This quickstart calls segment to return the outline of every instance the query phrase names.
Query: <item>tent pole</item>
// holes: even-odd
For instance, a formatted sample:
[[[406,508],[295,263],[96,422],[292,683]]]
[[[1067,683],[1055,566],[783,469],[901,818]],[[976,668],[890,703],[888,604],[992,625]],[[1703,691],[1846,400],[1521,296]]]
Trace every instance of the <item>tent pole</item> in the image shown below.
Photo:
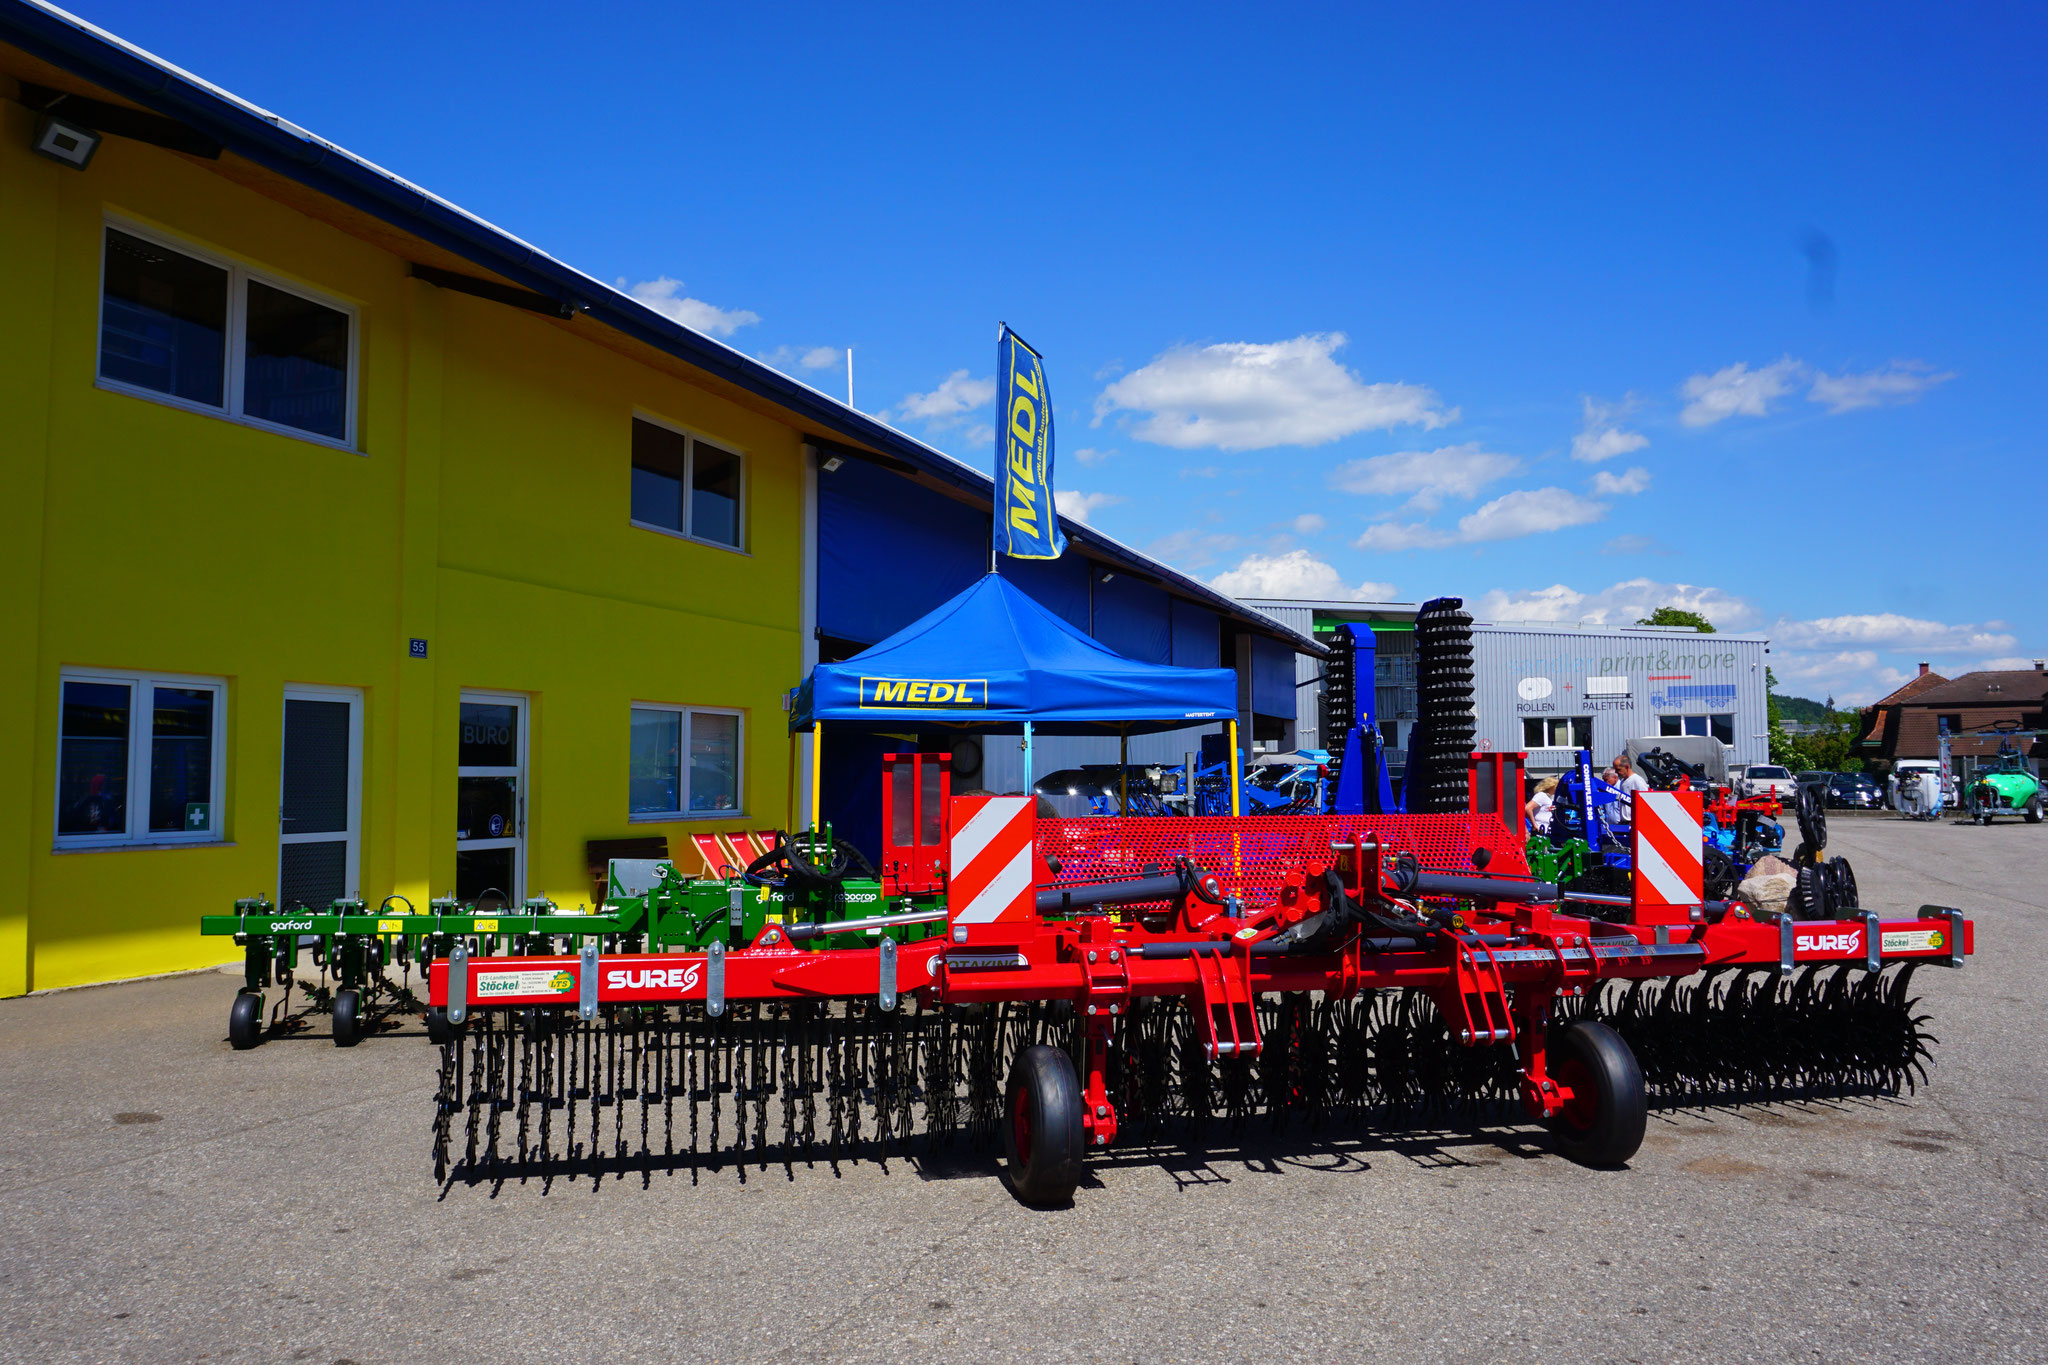
[[[1127,723],[1119,722],[1120,748],[1119,795],[1119,815],[1128,815],[1128,746]]]
[[[1234,719],[1227,722],[1227,727],[1229,754],[1230,810],[1233,818],[1241,816],[1240,767],[1238,752],[1238,722]]]
[[[814,721],[811,740],[811,795],[810,810],[812,832],[821,832],[821,773],[822,751],[822,722]]]
[[[1024,795],[1030,797],[1033,793],[1033,726],[1028,720],[1023,723],[1023,740],[1022,744],[1024,773]]]

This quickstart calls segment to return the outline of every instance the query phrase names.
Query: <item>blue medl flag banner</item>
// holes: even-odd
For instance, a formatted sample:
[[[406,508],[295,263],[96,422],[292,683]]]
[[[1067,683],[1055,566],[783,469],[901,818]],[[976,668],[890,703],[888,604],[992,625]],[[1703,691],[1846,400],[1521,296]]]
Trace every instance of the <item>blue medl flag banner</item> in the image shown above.
[[[1000,423],[996,438],[994,547],[1000,553],[1023,559],[1057,559],[1066,548],[1053,495],[1053,416],[1041,357],[1002,323],[998,345]]]

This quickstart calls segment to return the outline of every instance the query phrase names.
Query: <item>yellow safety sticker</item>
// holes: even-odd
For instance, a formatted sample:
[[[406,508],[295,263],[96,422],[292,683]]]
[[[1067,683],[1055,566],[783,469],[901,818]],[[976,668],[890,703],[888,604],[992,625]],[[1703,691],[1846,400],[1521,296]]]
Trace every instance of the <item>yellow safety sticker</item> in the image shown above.
[[[496,932],[500,926],[497,918],[478,918],[473,921],[473,932]]]
[[[379,919],[376,931],[381,934],[404,933],[404,925],[401,920],[391,919]]]

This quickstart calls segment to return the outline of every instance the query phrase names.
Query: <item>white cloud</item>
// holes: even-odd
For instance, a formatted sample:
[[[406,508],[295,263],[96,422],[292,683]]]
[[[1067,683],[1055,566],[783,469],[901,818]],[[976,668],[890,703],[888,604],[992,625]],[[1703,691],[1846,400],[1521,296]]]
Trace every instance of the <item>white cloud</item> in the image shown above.
[[[1292,524],[1294,531],[1301,535],[1313,535],[1321,532],[1327,528],[1327,521],[1323,516],[1313,513],[1304,513],[1294,518]]]
[[[1184,528],[1152,542],[1144,548],[1146,553],[1156,559],[1189,570],[1204,568],[1224,554],[1237,550],[1245,543],[1244,538],[1234,533],[1201,530],[1197,528]]]
[[[1596,473],[1590,485],[1592,493],[1598,496],[1612,496],[1640,494],[1650,486],[1651,477],[1647,469],[1640,467],[1632,467],[1620,474],[1603,470]]]
[[[1643,449],[1649,444],[1648,438],[1640,433],[1622,428],[1618,422],[1634,404],[1628,398],[1617,404],[1601,404],[1588,395],[1582,399],[1583,407],[1582,428],[1573,441],[1571,455],[1576,460],[1595,463]]]
[[[1102,508],[1125,502],[1122,496],[1106,493],[1091,493],[1068,489],[1055,490],[1055,501],[1058,512],[1062,515],[1083,522],[1092,522],[1094,513]]]
[[[1799,620],[1781,619],[1771,627],[1772,640],[1794,649],[1817,649],[1858,647],[1943,653],[2008,651],[2018,640],[2004,629],[2006,623],[1995,621],[1978,624],[1948,624],[1891,613],[1877,613]]]
[[[964,448],[980,448],[992,450],[996,435],[994,427],[988,424],[980,424],[967,429],[961,439]]]
[[[1275,555],[1249,554],[1234,568],[1212,578],[1211,585],[1229,595],[1241,598],[1276,598],[1321,600],[1392,601],[1396,590],[1392,584],[1368,581],[1349,586],[1333,566],[1302,549]]]
[[[1455,531],[1441,530],[1425,522],[1382,521],[1369,526],[1353,543],[1359,549],[1389,552],[1499,541],[1555,531],[1600,520],[1608,510],[1606,505],[1556,487],[1516,490],[1486,503],[1458,520]]]
[[[1752,371],[1745,362],[1737,362],[1712,374],[1694,374],[1681,385],[1681,395],[1690,401],[1680,414],[1680,421],[1689,426],[1708,426],[1737,415],[1760,417],[1768,415],[1771,403],[1788,392],[1806,371],[1801,362],[1788,356]]]
[[[1658,549],[1658,543],[1650,536],[1633,533],[1627,533],[1611,538],[1602,545],[1602,554],[1630,554],[1645,553]]]
[[[1414,424],[1433,429],[1457,418],[1456,409],[1446,411],[1430,388],[1404,383],[1365,383],[1333,357],[1347,340],[1342,333],[1310,334],[1275,343],[1237,342],[1175,348],[1109,385],[1095,402],[1096,422],[1115,412],[1142,414],[1131,430],[1139,439],[1180,449],[1207,447],[1246,451],[1287,445],[1315,446],[1362,431]]]
[[[1492,590],[1479,597],[1473,611],[1484,620],[1625,625],[1649,616],[1657,607],[1669,605],[1701,614],[1722,630],[1745,628],[1754,618],[1754,609],[1746,600],[1718,588],[1656,581],[1642,576],[1593,592],[1582,592],[1561,584],[1532,591]]]
[[[965,368],[952,371],[932,392],[908,394],[892,411],[897,419],[921,420],[941,428],[958,423],[968,413],[991,403],[995,395],[995,378],[973,379]]]
[[[663,276],[631,285],[629,292],[632,297],[686,327],[716,337],[728,337],[738,328],[760,322],[760,315],[748,310],[726,310],[694,298],[678,296],[684,285],[678,279]]]
[[[1485,504],[1458,521],[1458,538],[1464,542],[1494,541],[1550,532],[1599,520],[1608,511],[1605,505],[1556,487],[1514,491]]]
[[[1831,375],[1816,372],[1808,396],[1810,401],[1827,404],[1832,415],[1867,407],[1914,402],[1930,389],[1955,377],[1953,372],[1934,372],[1931,366],[1917,360],[1895,360],[1889,364],[1860,374]]]
[[[824,369],[839,364],[846,353],[841,349],[824,346],[805,348],[782,345],[756,357],[765,363],[787,372],[792,366],[810,370]]]
[[[1370,525],[1353,543],[1356,548],[1385,552],[1395,552],[1413,549],[1443,548],[1456,543],[1455,537],[1425,523],[1406,523],[1386,521]]]
[[[1434,511],[1445,497],[1474,498],[1485,486],[1517,471],[1522,463],[1515,457],[1485,451],[1475,442],[1426,451],[1408,451],[1349,461],[1337,467],[1330,475],[1332,485],[1344,491],[1364,495],[1412,495],[1410,505],[1420,511]]]
[[[1098,450],[1093,448],[1083,447],[1072,452],[1074,459],[1083,466],[1093,466],[1101,463],[1117,453],[1115,450]]]
[[[1217,466],[1201,466],[1199,467],[1186,467],[1179,470],[1178,475],[1183,478],[1217,478],[1221,471]]]

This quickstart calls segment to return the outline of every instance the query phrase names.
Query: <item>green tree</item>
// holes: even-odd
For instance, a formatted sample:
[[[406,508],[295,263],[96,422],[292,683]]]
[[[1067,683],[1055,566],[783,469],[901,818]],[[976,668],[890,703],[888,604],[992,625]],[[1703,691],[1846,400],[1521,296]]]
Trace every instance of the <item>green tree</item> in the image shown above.
[[[1647,617],[1638,619],[1635,624],[1640,625],[1685,628],[1689,628],[1701,633],[1716,633],[1713,624],[1701,614],[1675,606],[1665,605],[1657,608]]]

